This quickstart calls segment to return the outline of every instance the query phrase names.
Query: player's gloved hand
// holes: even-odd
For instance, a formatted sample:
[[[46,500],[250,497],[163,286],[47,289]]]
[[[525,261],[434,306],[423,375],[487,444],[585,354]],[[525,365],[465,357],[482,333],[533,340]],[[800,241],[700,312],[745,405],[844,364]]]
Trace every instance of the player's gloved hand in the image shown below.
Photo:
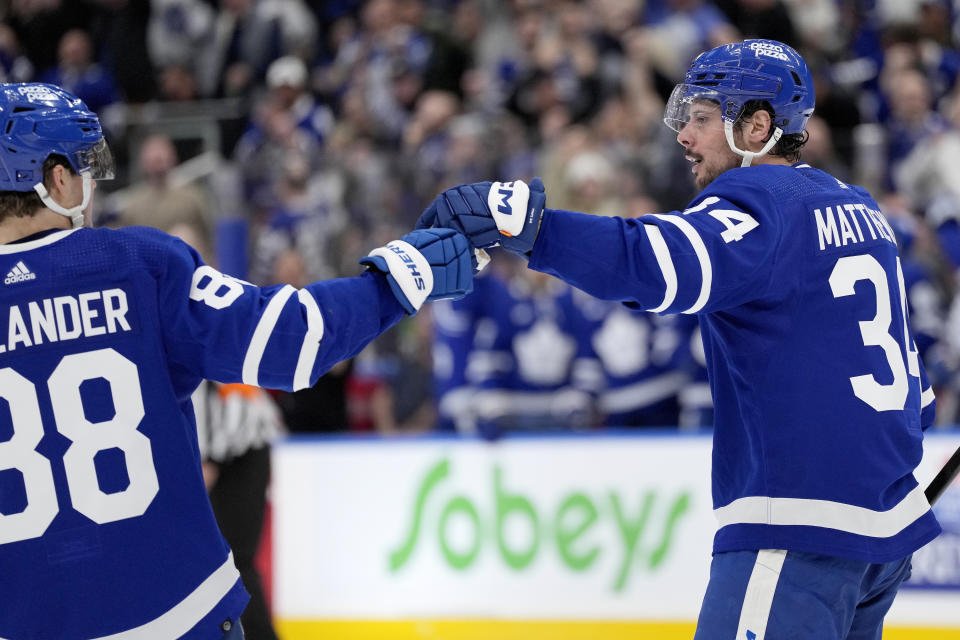
[[[538,233],[545,201],[545,194],[542,180],[534,177],[529,186],[521,180],[506,183],[496,182],[485,182],[462,185],[448,189],[439,195],[421,216],[417,223],[416,228],[440,227],[455,229],[466,237],[473,249],[483,249],[499,244],[508,250],[521,256],[528,257]]]
[[[408,314],[415,314],[425,301],[447,298],[460,298],[473,290],[473,276],[472,253],[464,236],[450,229],[419,229],[405,235],[401,239],[389,242],[386,246],[375,249],[367,256],[361,259],[360,263],[384,273],[393,292]]]

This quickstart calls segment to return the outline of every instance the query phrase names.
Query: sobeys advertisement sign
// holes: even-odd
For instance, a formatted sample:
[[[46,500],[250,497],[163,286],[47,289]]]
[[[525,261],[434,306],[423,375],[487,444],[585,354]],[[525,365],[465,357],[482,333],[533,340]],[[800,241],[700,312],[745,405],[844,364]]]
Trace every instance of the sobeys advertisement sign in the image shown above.
[[[486,489],[492,493],[493,511],[482,514],[475,499],[463,494],[451,496],[439,507],[435,524],[424,520],[431,500],[443,501],[437,495],[451,472],[449,458],[443,457],[426,472],[408,511],[411,517],[402,541],[389,555],[390,572],[397,573],[405,568],[419,545],[436,544],[445,563],[453,571],[468,571],[475,563],[485,546],[510,570],[519,572],[528,569],[540,554],[555,553],[558,564],[571,572],[585,572],[596,566],[601,554],[615,554],[617,570],[609,582],[614,593],[622,591],[634,571],[656,572],[673,550],[678,529],[689,512],[692,495],[689,490],[681,490],[675,496],[653,489],[640,491],[638,509],[629,513],[618,487],[595,496],[578,489],[560,496],[557,506],[538,505],[532,497],[505,487],[504,470],[500,464],[494,464]],[[602,548],[591,532],[602,527],[613,528],[616,549]],[[526,540],[516,543],[507,536],[507,522],[516,521],[515,527],[526,529]],[[465,540],[458,544],[453,540],[456,527],[464,529]]]
[[[404,617],[427,616],[622,617],[695,618],[706,582],[714,529],[709,490],[709,440],[700,438],[545,438],[510,440],[498,444],[444,439],[384,442],[299,443],[279,446],[274,461],[275,604],[279,615],[290,617]]]
[[[273,507],[273,607],[277,619],[314,621],[469,620],[695,621],[707,581],[715,526],[710,495],[710,438],[697,436],[571,437],[509,439],[495,444],[458,439],[340,440],[292,440],[274,446],[271,495]],[[946,533],[914,556],[914,581],[900,593],[887,619],[892,624],[960,626],[957,604],[956,486],[936,505]],[[925,485],[957,445],[958,438],[933,435],[925,444],[925,457],[917,476]]]

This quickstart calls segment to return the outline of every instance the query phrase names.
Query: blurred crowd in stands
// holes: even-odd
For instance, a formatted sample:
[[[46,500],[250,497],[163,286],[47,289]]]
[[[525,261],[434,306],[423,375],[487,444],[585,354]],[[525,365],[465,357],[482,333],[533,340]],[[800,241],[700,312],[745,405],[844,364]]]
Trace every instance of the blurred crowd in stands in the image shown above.
[[[0,81],[49,81],[73,91],[100,113],[120,168],[119,179],[98,191],[96,225],[151,225],[179,234],[224,272],[264,285],[359,274],[358,257],[410,229],[421,211],[444,188],[469,181],[544,178],[549,206],[609,216],[632,216],[682,208],[694,194],[688,166],[673,133],[661,121],[665,99],[696,52],[750,36],[777,39],[796,47],[812,66],[818,98],[802,160],[872,190],[899,235],[914,334],[938,395],[940,425],[960,421],[960,296],[956,296],[960,246],[960,5],[947,0],[8,0],[0,4]],[[271,394],[281,416],[271,428],[298,432],[454,430],[494,438],[507,431],[659,426],[709,427],[712,413],[695,317],[654,315],[590,298],[499,253],[464,300],[428,305],[350,361],[337,366],[311,390]]]

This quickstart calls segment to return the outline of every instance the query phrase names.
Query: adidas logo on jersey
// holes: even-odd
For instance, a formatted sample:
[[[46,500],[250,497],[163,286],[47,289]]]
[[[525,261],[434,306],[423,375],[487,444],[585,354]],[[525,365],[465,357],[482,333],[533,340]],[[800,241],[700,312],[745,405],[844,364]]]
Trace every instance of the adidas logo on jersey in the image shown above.
[[[7,274],[4,281],[5,285],[36,279],[36,274],[30,271],[28,267],[21,261],[20,260]]]

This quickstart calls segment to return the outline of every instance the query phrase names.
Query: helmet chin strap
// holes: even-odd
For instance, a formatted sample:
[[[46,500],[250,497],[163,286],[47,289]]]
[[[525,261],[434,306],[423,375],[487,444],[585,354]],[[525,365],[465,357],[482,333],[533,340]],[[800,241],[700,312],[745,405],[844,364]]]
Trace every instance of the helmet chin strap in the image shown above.
[[[53,211],[69,218],[74,229],[82,227],[84,223],[83,211],[87,208],[91,200],[93,180],[88,172],[81,172],[83,198],[81,203],[68,209],[57,203],[49,193],[41,182],[34,185],[34,189],[47,207]]]
[[[724,120],[724,131],[728,145],[733,152],[743,157],[741,167],[748,167],[756,157],[762,156],[766,154],[770,151],[780,138],[783,132],[781,128],[777,127],[774,129],[773,133],[762,149],[756,152],[746,151],[739,149],[734,141],[733,128],[734,123],[729,120]]]

